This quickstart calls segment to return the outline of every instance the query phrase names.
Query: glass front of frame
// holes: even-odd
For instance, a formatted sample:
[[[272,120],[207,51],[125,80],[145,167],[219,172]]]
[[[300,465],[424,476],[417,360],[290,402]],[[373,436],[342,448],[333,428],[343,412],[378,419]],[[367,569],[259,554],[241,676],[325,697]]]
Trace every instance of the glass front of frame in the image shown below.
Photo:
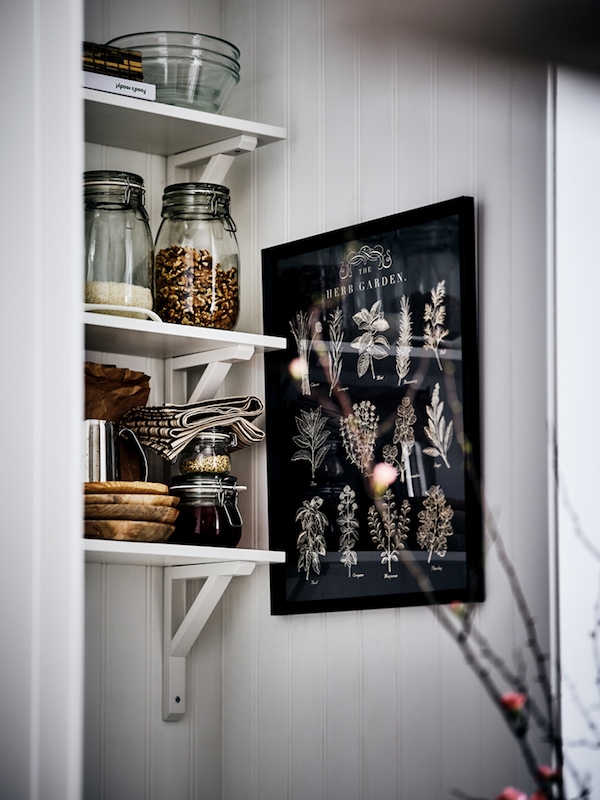
[[[286,614],[483,600],[482,517],[479,496],[479,402],[474,199],[462,197],[263,250],[264,333],[287,338],[287,349],[266,354],[266,415],[270,548],[286,551],[286,564],[271,566],[271,606],[273,614]]]

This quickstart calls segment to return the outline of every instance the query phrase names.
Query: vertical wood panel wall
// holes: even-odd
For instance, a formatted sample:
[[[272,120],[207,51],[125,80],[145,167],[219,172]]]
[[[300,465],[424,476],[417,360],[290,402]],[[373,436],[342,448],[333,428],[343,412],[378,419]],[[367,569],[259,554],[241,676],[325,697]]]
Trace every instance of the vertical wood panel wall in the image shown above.
[[[242,254],[242,330],[261,331],[260,250],[264,247],[466,193],[477,201],[484,459],[487,498],[545,635],[548,621],[548,530],[546,398],[545,69],[474,51],[469,52],[401,28],[377,25],[377,1],[366,16],[358,0],[225,0],[221,3],[174,0],[171,4],[87,0],[86,37],[97,41],[135,30],[178,27],[220,34],[241,46],[243,78],[226,107],[226,114],[287,126],[288,140],[240,157],[228,175]],[[382,610],[287,617],[270,617],[268,568],[232,582],[222,604],[197,642],[188,665],[191,693],[190,711],[180,723],[163,723],[160,714],[160,570],[93,566],[88,569],[88,694],[86,776],[87,797],[108,800],[202,798],[206,800],[409,800],[447,797],[454,786],[477,796],[495,796],[506,784],[528,784],[513,741],[452,643],[427,609]],[[492,551],[487,560],[488,599],[478,614],[486,632],[507,658],[525,641],[504,579]],[[243,456],[245,541],[265,545],[264,451],[258,446]],[[262,393],[262,369],[245,365],[226,387]],[[118,167],[119,153],[88,147],[89,161]],[[165,179],[159,159],[139,162],[156,188]]]

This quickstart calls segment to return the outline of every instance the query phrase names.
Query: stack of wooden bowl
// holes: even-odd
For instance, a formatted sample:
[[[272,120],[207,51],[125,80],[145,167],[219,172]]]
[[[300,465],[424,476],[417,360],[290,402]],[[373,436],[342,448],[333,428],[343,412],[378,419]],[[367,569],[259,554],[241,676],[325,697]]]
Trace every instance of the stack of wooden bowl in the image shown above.
[[[177,507],[180,498],[168,494],[168,486],[163,484],[137,481],[108,481],[84,483],[84,534],[86,538],[95,538],[128,541],[149,542],[163,542],[169,539],[175,529],[175,522],[179,513]]]

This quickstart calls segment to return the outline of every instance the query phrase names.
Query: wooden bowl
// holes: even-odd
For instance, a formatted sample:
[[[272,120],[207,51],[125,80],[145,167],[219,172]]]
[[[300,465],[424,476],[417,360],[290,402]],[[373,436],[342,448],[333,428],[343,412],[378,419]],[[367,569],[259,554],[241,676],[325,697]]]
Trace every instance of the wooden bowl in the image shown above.
[[[175,529],[174,525],[153,522],[122,520],[84,520],[84,537],[91,538],[125,541],[150,542],[163,542],[169,539]]]
[[[108,503],[86,504],[84,510],[85,520],[120,520],[156,522],[170,524],[175,522],[179,513],[178,509],[167,506],[156,505]]]

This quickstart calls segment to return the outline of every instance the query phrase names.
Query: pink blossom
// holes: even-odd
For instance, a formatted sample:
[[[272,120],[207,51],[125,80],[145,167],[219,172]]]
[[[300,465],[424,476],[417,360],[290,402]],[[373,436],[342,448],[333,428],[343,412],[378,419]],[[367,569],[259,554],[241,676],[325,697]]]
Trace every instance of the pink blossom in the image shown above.
[[[548,765],[540,765],[537,770],[539,778],[549,783],[557,781],[560,775],[560,770],[559,770]]]
[[[381,497],[387,489],[397,478],[397,471],[391,464],[384,462],[379,462],[374,467],[371,477],[371,488],[374,496]]]
[[[453,601],[448,605],[452,613],[459,618],[464,618],[467,614],[467,609],[466,605],[462,602],[458,601]]]
[[[510,787],[506,787],[496,799],[497,800],[527,800],[527,794],[513,787],[509,786]]]
[[[501,696],[500,701],[502,706],[509,711],[514,712],[520,712],[527,700],[527,695],[522,693],[514,692],[509,692]]]

